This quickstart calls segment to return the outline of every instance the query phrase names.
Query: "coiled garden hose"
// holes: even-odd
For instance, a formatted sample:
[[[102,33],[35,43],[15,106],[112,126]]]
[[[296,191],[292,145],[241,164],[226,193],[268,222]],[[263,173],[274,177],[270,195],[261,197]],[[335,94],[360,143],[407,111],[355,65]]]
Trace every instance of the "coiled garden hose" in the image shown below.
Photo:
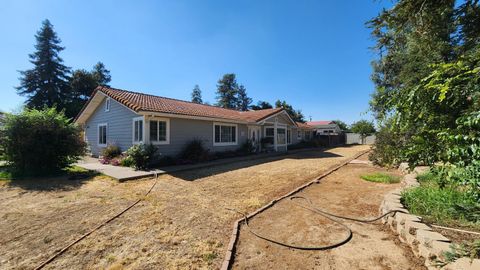
[[[291,201],[299,199],[305,200],[310,206],[306,206],[298,203],[294,203],[302,208],[309,210],[326,218],[339,225],[344,228],[348,232],[345,238],[335,243],[327,245],[321,246],[301,246],[287,243],[279,241],[267,236],[262,235],[256,232],[249,226],[248,219],[246,214],[232,208],[225,208],[228,210],[234,211],[240,214],[244,217],[243,219],[248,230],[251,233],[255,236],[266,241],[282,246],[294,249],[303,250],[326,250],[335,248],[343,245],[350,241],[353,235],[352,230],[346,225],[335,219],[335,218],[353,221],[363,223],[369,223],[377,221],[388,215],[393,214],[394,216],[397,212],[404,213],[403,211],[397,210],[388,211],[388,212],[378,217],[371,219],[360,219],[351,217],[347,217],[334,214],[324,211],[318,208],[314,207],[312,202],[309,198],[302,196],[294,196],[290,197]]]

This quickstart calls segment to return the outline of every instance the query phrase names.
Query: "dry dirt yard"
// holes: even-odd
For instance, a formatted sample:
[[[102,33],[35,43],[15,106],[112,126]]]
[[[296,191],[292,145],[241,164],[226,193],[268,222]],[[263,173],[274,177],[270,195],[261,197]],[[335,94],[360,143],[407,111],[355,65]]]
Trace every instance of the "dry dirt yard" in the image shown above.
[[[368,224],[339,220],[353,230],[353,238],[344,245],[333,249],[320,251],[308,251],[289,249],[257,238],[250,233],[245,226],[241,227],[239,239],[236,246],[236,251],[233,269],[370,269],[378,270],[395,269],[401,270],[426,269],[422,260],[417,259],[408,247],[403,245],[394,235],[379,222]],[[399,171],[391,171],[364,164],[348,164],[300,192],[294,195],[307,197],[313,202],[314,206],[328,212],[344,216],[365,219],[373,218],[379,215],[379,206],[385,193],[397,187],[401,184],[387,184],[370,182],[360,179],[361,175],[377,172],[382,172],[399,175]],[[322,246],[332,244],[343,240],[347,234],[344,228],[333,222],[317,214],[302,208],[295,204],[307,205],[305,201],[295,200],[295,203],[286,198],[250,220],[250,227],[258,233],[282,242],[299,246]],[[367,160],[367,155],[362,155],[359,160]]]
[[[327,151],[308,151],[281,157],[248,161],[160,176],[155,187],[146,199],[120,217],[81,241],[44,268],[47,269],[214,269],[220,266],[230,237],[233,221],[239,218],[238,214],[224,208],[232,207],[244,212],[253,211],[274,198],[284,194],[298,186],[311,180],[329,168],[367,149],[366,145],[334,148]],[[40,263],[81,235],[123,209],[144,194],[155,183],[152,178],[121,183],[103,176],[87,180],[46,179],[33,181],[0,182],[0,269],[32,269]],[[348,200],[362,202],[358,208],[377,202],[381,193],[388,188],[372,188],[378,191],[351,198],[344,196],[338,203]],[[245,268],[255,262],[264,263],[273,258],[271,252],[267,260],[255,260],[259,255],[248,255],[242,243],[242,248],[245,260]],[[263,242],[258,242],[257,250],[262,250],[267,245]],[[278,249],[280,255],[289,251]],[[397,250],[396,246],[392,244],[387,246]],[[322,258],[328,258],[323,254],[316,254]],[[257,242],[254,238],[247,245]],[[242,238],[243,244],[248,239]]]

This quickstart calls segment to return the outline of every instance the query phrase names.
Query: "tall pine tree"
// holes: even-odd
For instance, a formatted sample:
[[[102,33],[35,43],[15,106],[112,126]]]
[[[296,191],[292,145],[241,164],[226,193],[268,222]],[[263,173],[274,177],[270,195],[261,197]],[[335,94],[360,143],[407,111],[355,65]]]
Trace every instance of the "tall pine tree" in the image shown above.
[[[232,73],[230,74],[226,74],[218,81],[217,86],[216,98],[217,100],[217,106],[225,108],[236,109],[238,102],[237,96],[238,90],[238,85],[236,81],[236,75]]]
[[[237,109],[243,111],[247,111],[249,107],[252,102],[252,99],[249,97],[248,96],[246,92],[246,88],[242,85],[241,85],[238,87],[237,98],[238,105],[237,103]]]
[[[70,90],[68,82],[69,78],[70,68],[64,65],[62,58],[58,55],[65,48],[60,45],[61,41],[53,29],[53,27],[49,20],[42,21],[42,26],[35,36],[36,39],[35,52],[29,55],[30,61],[34,66],[33,68],[25,71],[20,71],[20,85],[16,87],[18,94],[27,97],[26,106],[32,108],[39,108],[56,106],[60,111],[66,107],[64,103],[68,96]]]
[[[203,103],[201,90],[200,89],[198,85],[195,85],[192,91],[191,96],[191,101],[194,103],[202,104]]]

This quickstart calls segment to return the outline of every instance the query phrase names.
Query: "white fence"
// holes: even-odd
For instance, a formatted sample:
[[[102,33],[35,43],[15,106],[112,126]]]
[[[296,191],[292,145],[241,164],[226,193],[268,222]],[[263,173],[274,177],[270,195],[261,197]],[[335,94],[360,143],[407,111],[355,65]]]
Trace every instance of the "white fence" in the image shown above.
[[[373,144],[375,140],[375,135],[371,135],[364,138],[364,142],[363,143],[360,134],[354,133],[346,133],[346,144]]]

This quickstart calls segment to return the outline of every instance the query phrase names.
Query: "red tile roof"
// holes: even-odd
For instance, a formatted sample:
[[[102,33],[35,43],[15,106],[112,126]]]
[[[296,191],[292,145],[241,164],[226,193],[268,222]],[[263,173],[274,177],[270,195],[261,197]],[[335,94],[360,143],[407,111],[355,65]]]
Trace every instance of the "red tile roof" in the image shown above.
[[[313,129],[313,127],[308,125],[307,123],[296,122],[296,125],[301,128],[309,129]]]
[[[98,86],[92,96],[93,97],[97,91],[101,92],[136,112],[144,111],[182,115],[224,119],[249,122],[257,122],[262,120],[283,110],[282,108],[268,109],[253,111],[240,111],[213,106],[195,103],[174,99],[146,94],[124,90],[101,86]]]
[[[328,125],[334,123],[333,121],[328,121],[329,120],[325,121],[316,121],[306,122],[307,125],[311,126],[324,125]]]

